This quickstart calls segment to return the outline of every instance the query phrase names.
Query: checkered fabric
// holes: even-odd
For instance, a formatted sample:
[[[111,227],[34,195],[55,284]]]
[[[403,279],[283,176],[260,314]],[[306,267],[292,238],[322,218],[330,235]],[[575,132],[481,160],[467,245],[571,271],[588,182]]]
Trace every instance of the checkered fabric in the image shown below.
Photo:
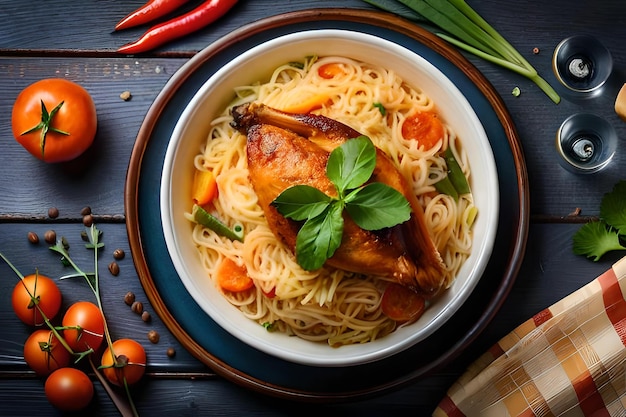
[[[616,263],[607,271],[580,289],[532,317],[502,339],[468,368],[450,389],[435,411],[432,417],[485,417],[532,416],[605,417],[626,416],[626,257]]]

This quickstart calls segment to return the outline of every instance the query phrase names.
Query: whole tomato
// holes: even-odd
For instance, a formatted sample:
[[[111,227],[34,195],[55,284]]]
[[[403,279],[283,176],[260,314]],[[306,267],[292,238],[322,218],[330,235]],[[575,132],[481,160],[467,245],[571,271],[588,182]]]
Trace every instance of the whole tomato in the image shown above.
[[[95,351],[101,346],[104,334],[104,319],[101,311],[95,304],[85,301],[80,301],[71,305],[65,313],[62,320],[63,332],[63,336],[70,347],[76,352],[82,352],[91,349]]]
[[[146,362],[146,354],[142,345],[131,339],[118,339],[112,343],[112,351],[109,346],[102,355],[101,364],[102,370],[106,378],[112,383],[119,386],[124,386],[124,379],[129,386],[139,381],[145,372]]]
[[[45,376],[58,369],[68,366],[71,359],[71,355],[56,337],[51,330],[40,329],[35,331],[29,336],[24,345],[24,358],[28,366],[39,376]]]
[[[36,306],[37,305],[49,319],[54,318],[60,309],[62,300],[61,292],[54,281],[50,278],[37,273],[26,276],[17,283],[12,292],[12,307],[17,316],[25,323],[32,326],[37,326],[43,324],[44,320],[39,310]]]
[[[38,81],[28,86],[20,92],[14,104],[12,114],[12,129],[14,137],[26,150],[39,159],[49,163],[68,161],[74,159],[83,153],[92,143],[95,137],[97,126],[96,107],[90,94],[81,86],[68,80],[57,78],[50,78]]]
[[[65,367],[56,370],[50,374],[46,380],[44,389],[47,398],[50,403],[62,411],[76,411],[81,410],[87,406],[92,400],[94,393],[93,383],[85,373],[80,370],[69,367]]]

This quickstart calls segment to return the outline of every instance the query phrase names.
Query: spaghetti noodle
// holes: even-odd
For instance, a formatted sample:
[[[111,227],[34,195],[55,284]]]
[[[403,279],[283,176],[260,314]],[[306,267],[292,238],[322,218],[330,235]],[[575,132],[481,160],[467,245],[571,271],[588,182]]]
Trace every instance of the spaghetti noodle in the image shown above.
[[[231,127],[229,109],[235,105],[256,101],[283,111],[319,114],[340,121],[370,138],[375,145],[389,155],[410,182],[423,207],[428,228],[446,266],[444,287],[448,287],[469,255],[472,243],[471,227],[477,211],[471,194],[462,194],[457,200],[436,190],[435,184],[447,175],[447,167],[441,151],[450,146],[466,177],[470,175],[467,157],[454,131],[444,123],[444,136],[429,148],[416,139],[404,137],[402,131],[404,122],[417,112],[436,112],[435,104],[420,90],[405,83],[393,71],[342,57],[309,57],[302,63],[288,63],[276,69],[266,83],[237,87],[235,101],[211,122],[211,132],[194,160],[195,169],[212,171],[216,178],[219,192],[210,210],[225,223],[243,225],[245,233],[243,242],[229,240],[198,224],[194,225],[193,237],[208,276],[216,281],[216,270],[223,259],[228,258],[245,267],[255,285],[251,290],[236,292],[222,291],[225,297],[247,317],[273,330],[295,335],[308,340],[327,343],[333,346],[367,342],[388,334],[398,325],[381,311],[381,300],[386,281],[380,277],[359,275],[341,270],[324,267],[316,271],[305,271],[297,264],[293,253],[282,244],[270,230],[248,177],[246,153],[246,136]],[[192,213],[185,213],[192,222]]]

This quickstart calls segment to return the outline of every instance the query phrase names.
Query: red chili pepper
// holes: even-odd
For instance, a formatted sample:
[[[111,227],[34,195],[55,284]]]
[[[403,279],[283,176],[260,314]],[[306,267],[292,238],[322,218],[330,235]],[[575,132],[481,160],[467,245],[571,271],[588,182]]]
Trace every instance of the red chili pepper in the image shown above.
[[[129,54],[141,53],[155,48],[174,39],[184,36],[201,29],[213,22],[222,16],[236,4],[238,0],[207,0],[196,8],[185,14],[163,23],[157,25],[149,29],[141,38],[134,42],[125,45],[119,48],[118,52]]]
[[[144,24],[164,16],[180,7],[190,0],[150,0],[144,5],[135,10],[124,18],[115,26],[115,30],[120,30]]]

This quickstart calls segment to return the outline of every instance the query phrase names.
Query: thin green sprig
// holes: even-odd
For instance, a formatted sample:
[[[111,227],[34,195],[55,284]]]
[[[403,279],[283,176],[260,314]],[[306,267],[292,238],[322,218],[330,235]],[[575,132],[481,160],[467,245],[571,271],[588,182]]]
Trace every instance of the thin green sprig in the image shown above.
[[[60,278],[64,279],[78,277],[83,277],[94,294],[96,301],[103,318],[105,339],[114,358],[118,358],[113,349],[113,345],[111,336],[108,327],[102,304],[100,292],[98,267],[99,249],[104,248],[104,243],[100,241],[102,233],[93,223],[87,230],[86,236],[88,241],[84,246],[88,249],[93,249],[93,255],[94,273],[88,273],[83,270],[74,262],[69,253],[68,248],[63,239],[57,240],[56,244],[50,247],[49,249],[61,255],[61,260],[64,264],[72,267],[77,272]],[[134,416],[138,416],[138,412],[136,408],[128,385],[125,378],[123,378],[125,392],[131,409]],[[103,378],[99,378],[103,384],[107,383]]]
[[[442,31],[429,29],[438,36],[463,50],[487,61],[515,72],[527,78],[536,84],[554,103],[558,104],[561,99],[559,95],[544,78],[539,75],[534,67],[493,27],[463,0],[397,0],[397,6],[392,0],[363,0],[367,3],[387,11],[415,21],[420,21],[422,17]],[[413,15],[407,11],[412,10]]]

